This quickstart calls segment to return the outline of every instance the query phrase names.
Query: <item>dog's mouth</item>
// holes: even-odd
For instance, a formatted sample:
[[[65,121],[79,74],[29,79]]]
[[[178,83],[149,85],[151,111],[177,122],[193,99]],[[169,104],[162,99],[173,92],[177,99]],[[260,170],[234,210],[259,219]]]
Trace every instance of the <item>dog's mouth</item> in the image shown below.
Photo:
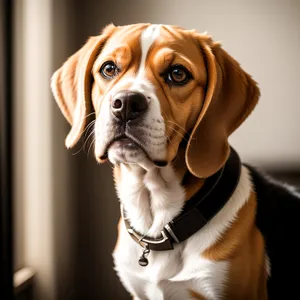
[[[152,160],[144,146],[133,136],[129,136],[125,134],[123,134],[112,139],[108,144],[104,155],[99,158],[102,160],[104,160],[108,158],[110,149],[111,150],[118,150],[124,152],[134,153],[141,152],[151,161],[158,167],[163,167],[167,165],[167,161],[163,160]]]
[[[130,138],[125,136],[120,138],[119,138],[112,141],[107,149],[107,153],[109,151],[110,147],[114,146],[115,147],[130,151],[138,150],[139,148],[143,150],[143,148]]]
[[[138,150],[139,148],[145,152],[141,145],[135,141],[131,138],[124,134],[120,135],[115,137],[107,144],[104,155],[101,156],[100,159],[103,160],[107,159],[109,150],[113,147],[116,148],[127,150],[129,151]]]

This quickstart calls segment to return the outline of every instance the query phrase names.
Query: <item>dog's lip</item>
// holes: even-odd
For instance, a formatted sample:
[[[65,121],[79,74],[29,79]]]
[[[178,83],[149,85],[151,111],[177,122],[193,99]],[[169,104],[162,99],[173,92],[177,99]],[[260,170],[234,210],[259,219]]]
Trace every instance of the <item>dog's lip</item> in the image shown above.
[[[145,149],[136,138],[130,135],[126,134],[122,134],[113,138],[108,144],[106,148],[105,153],[104,155],[99,158],[102,160],[103,160],[107,159],[108,155],[109,148],[116,142],[124,140],[124,143],[132,144],[133,144],[141,149],[145,154],[148,158],[150,160],[157,166],[159,167],[163,167],[167,165],[168,163],[167,161],[161,160],[152,160]]]
[[[147,154],[147,153],[141,144],[135,139],[134,139],[126,134],[122,134],[115,137],[107,144],[104,155],[103,155],[99,158],[103,160],[106,159],[108,156],[108,152],[110,147],[116,142],[120,141],[124,141],[124,145],[127,144],[129,145],[130,143],[133,144],[138,147],[145,152],[146,156]]]
[[[124,147],[128,146],[131,147],[129,146],[141,147],[130,138],[128,137],[122,137],[117,139],[116,139],[112,142],[108,148],[108,151],[110,147],[114,144],[118,143],[120,147]]]
[[[119,135],[115,137],[109,142],[108,143],[106,147],[105,148],[104,154],[101,156],[100,157],[101,160],[103,160],[107,159],[108,155],[108,151],[110,147],[111,147],[113,143],[119,140],[127,138],[125,134],[120,134],[122,135]]]

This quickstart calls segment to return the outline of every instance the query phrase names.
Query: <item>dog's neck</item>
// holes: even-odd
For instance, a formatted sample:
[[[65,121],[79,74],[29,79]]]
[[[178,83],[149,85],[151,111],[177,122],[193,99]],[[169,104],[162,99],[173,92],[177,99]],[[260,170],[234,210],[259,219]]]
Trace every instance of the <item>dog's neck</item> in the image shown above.
[[[126,212],[126,216],[130,224],[137,232],[150,237],[156,237],[160,236],[162,228],[177,215],[178,215],[186,201],[201,188],[204,180],[194,177],[187,169],[184,159],[184,154],[179,154],[176,160],[172,164],[162,168],[156,168],[146,171],[137,165],[131,165],[121,164],[114,167],[114,174],[117,192]]]

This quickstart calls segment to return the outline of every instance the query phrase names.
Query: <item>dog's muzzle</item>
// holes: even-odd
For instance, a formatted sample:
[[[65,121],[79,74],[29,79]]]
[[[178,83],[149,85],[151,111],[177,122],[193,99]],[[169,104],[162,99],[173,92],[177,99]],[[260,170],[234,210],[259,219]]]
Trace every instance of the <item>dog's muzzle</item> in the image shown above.
[[[166,147],[165,125],[162,117],[158,100],[153,93],[133,90],[120,90],[107,98],[103,103],[96,124],[96,156],[102,159],[108,158],[113,164],[120,163],[140,164],[147,160],[152,162],[157,165],[166,165]]]

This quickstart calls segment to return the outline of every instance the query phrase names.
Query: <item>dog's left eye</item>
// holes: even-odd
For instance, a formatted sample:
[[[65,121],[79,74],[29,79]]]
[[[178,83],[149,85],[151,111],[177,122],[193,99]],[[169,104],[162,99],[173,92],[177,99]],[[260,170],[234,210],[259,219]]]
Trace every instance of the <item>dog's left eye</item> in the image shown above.
[[[183,85],[188,82],[191,78],[192,77],[191,74],[184,66],[180,65],[174,65],[168,70],[167,74],[166,79],[167,82],[178,85]]]
[[[118,69],[115,63],[111,61],[107,61],[109,62],[105,62],[101,67],[100,72],[102,76],[106,79],[111,79],[118,74]]]

